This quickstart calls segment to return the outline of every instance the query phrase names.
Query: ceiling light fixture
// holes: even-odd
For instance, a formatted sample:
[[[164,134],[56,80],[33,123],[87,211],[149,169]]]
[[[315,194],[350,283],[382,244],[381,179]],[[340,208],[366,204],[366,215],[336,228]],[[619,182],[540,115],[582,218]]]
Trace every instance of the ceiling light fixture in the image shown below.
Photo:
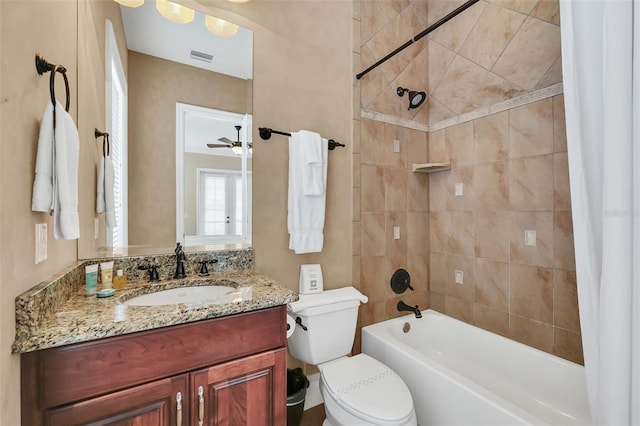
[[[173,22],[183,24],[188,23],[194,20],[195,14],[194,10],[172,2],[167,0],[156,0],[156,7],[159,12],[167,19]]]
[[[224,37],[228,37],[236,34],[238,30],[239,26],[219,18],[207,15],[205,19],[205,24],[207,28],[211,33]]]
[[[227,0],[234,3],[245,3],[249,1],[250,0]]]
[[[397,90],[397,95],[401,97],[403,96],[405,92],[409,92],[408,97],[409,95],[409,105],[408,110],[416,108],[420,106],[425,101],[427,97],[424,91],[419,92],[415,91],[410,91],[412,90],[406,88],[398,87]]]
[[[137,7],[141,6],[144,2],[144,0],[114,0],[115,2],[127,7]]]

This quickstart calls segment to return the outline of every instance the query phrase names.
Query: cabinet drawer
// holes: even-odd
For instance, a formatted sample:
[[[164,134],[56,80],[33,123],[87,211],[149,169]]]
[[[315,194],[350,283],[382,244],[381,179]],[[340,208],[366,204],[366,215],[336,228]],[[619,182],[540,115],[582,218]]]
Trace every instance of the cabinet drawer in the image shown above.
[[[41,391],[37,405],[41,408],[48,408],[111,392],[128,387],[260,352],[285,346],[286,339],[285,335],[286,311],[284,305],[258,311],[174,326],[26,354],[22,358],[23,383],[39,383]]]

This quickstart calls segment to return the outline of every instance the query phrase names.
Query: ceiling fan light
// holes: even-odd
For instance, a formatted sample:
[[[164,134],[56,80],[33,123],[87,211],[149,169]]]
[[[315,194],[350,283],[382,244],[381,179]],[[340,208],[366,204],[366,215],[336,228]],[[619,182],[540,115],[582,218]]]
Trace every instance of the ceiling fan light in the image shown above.
[[[233,145],[235,146],[231,147],[232,152],[237,155],[241,155],[242,153],[242,146],[240,145]]]
[[[144,2],[144,0],[113,0],[117,3],[124,6],[129,7],[137,7],[141,6]]]
[[[205,24],[207,28],[211,33],[224,37],[228,37],[236,34],[238,30],[239,26],[219,18],[207,15],[205,19]]]
[[[172,2],[167,0],[156,0],[156,9],[167,19],[173,22],[178,23],[188,23],[194,20],[195,14],[194,10]]]

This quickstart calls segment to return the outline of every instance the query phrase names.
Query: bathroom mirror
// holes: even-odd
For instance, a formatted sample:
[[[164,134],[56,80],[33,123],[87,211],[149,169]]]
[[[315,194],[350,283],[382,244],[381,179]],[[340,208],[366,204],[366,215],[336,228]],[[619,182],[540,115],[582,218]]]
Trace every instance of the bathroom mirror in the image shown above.
[[[239,137],[233,125],[242,124],[241,140],[251,142],[253,32],[240,26],[234,35],[225,37],[214,34],[207,28],[206,14],[196,11],[193,21],[183,24],[171,22],[157,12],[154,1],[145,1],[142,6],[134,8],[120,6],[127,42],[128,127],[127,208],[127,246],[112,254],[153,253],[170,252],[179,240],[187,246],[211,244],[250,244],[251,236],[249,195],[251,190],[250,171],[250,156],[246,149],[239,157],[229,148],[207,148],[207,143],[215,143],[222,138],[233,141]],[[231,161],[240,159],[236,172],[242,176],[240,186],[245,201],[242,205],[243,231],[238,235],[236,226],[231,235],[209,238],[197,232],[197,191],[190,183],[197,182],[198,167],[191,167],[197,155]],[[229,117],[222,126],[215,127],[205,139],[198,138],[201,152],[185,151],[185,147],[193,146],[188,139],[198,132],[189,127],[203,125],[193,120],[181,121],[178,104],[217,111]],[[218,171],[228,167],[199,167]],[[79,257],[92,257],[94,253],[79,253]],[[208,130],[199,129],[200,135]]]

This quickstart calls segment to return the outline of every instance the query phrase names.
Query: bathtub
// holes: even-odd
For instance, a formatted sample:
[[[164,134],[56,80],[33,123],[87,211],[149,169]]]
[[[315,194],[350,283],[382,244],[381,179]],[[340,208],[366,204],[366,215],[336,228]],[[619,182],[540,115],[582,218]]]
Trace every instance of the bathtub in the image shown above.
[[[389,366],[405,381],[412,395],[419,425],[485,425],[489,426],[508,425],[591,425],[587,399],[584,367],[433,311],[427,309],[420,320],[410,315],[363,327],[362,332],[362,351]],[[411,328],[405,333],[402,328]]]

